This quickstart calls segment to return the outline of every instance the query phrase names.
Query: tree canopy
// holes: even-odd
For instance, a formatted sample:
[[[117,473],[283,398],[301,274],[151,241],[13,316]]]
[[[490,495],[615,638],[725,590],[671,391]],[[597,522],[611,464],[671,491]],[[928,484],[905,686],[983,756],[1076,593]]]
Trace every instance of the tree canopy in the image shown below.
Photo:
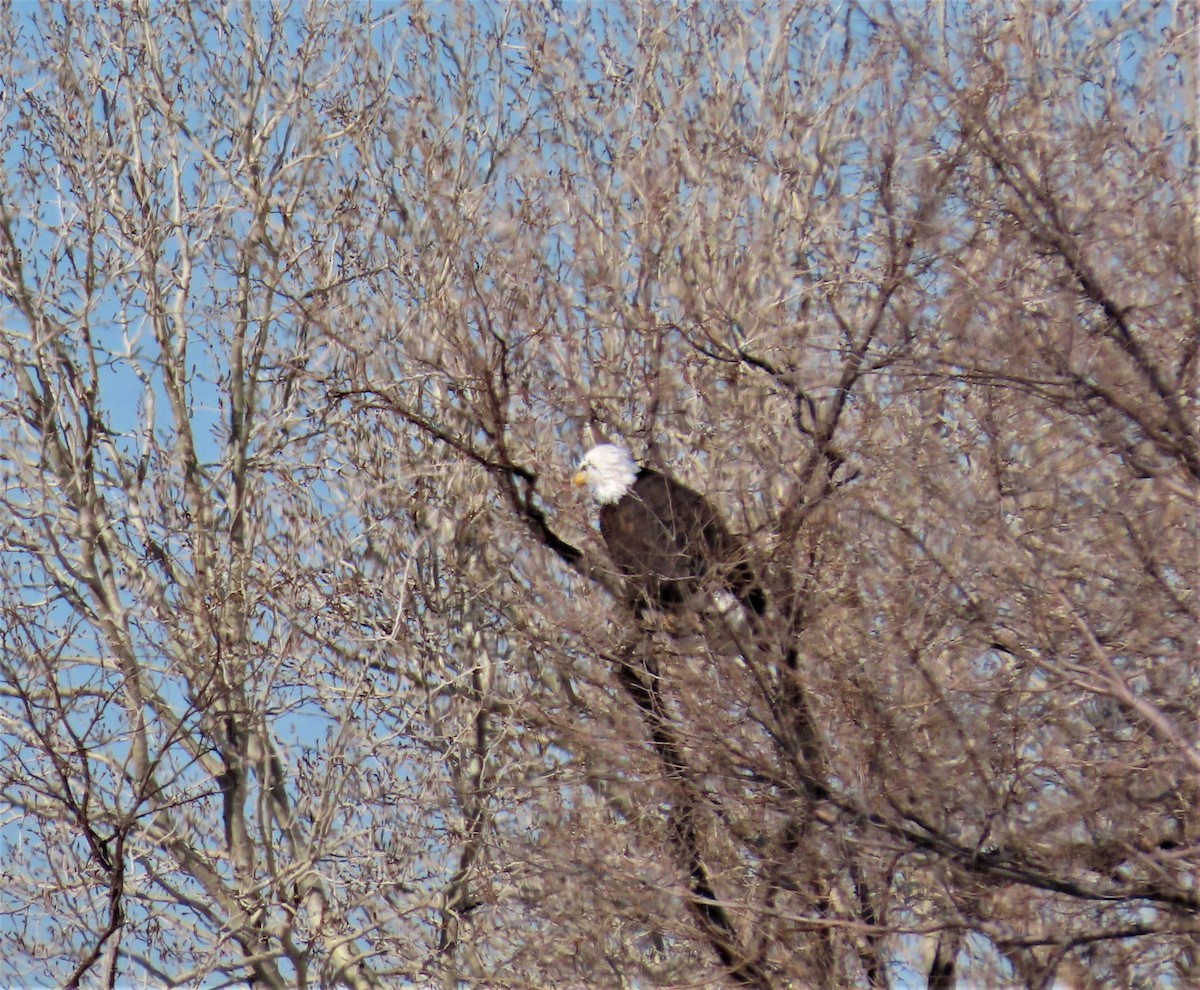
[[[1200,312],[1194,3],[1160,4],[333,4],[238,6],[8,7],[0,19],[0,485],[0,982],[63,986],[443,987],[1106,987],[1197,982],[1200,644]],[[746,548],[769,603],[762,618],[699,603],[684,614],[638,616],[595,528],[595,507],[568,483],[581,452],[604,439],[705,494]]]

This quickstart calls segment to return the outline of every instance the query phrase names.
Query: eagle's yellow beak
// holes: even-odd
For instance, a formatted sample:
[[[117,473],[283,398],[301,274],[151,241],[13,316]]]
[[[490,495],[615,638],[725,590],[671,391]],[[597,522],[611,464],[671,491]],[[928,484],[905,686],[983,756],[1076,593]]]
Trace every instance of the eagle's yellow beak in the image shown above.
[[[585,486],[587,483],[587,479],[584,472],[580,471],[573,476],[572,481],[572,485],[579,487]]]

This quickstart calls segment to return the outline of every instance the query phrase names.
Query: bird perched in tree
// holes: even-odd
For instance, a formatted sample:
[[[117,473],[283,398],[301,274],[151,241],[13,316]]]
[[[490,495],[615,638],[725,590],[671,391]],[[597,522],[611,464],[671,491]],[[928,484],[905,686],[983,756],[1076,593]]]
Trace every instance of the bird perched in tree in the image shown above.
[[[731,534],[707,499],[694,490],[652,469],[638,466],[627,449],[608,443],[594,447],[583,457],[573,481],[577,485],[588,485],[600,506],[599,519],[601,532],[615,565],[632,583],[635,590],[634,608],[640,613],[648,607],[667,609],[683,605],[702,589],[727,591],[756,616],[765,613],[766,598],[748,562],[745,541]]]

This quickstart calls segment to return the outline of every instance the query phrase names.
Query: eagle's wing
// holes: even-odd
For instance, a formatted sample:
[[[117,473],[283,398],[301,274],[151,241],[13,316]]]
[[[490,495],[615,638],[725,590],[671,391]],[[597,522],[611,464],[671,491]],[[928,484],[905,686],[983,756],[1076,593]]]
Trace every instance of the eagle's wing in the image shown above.
[[[698,539],[706,565],[719,574],[719,584],[733,594],[743,606],[761,616],[766,609],[766,597],[749,562],[749,548],[743,539],[731,533],[707,499],[684,486],[678,486],[698,501],[696,520],[700,520],[702,528]]]
[[[635,581],[643,601],[663,606],[682,604],[698,589],[706,574],[715,567],[722,576],[720,584],[729,588],[742,603],[760,614],[766,602],[745,559],[745,546],[730,534],[707,499],[699,493],[656,472],[643,469],[632,488],[617,504],[604,507],[601,512],[601,530],[614,562],[622,572]]]

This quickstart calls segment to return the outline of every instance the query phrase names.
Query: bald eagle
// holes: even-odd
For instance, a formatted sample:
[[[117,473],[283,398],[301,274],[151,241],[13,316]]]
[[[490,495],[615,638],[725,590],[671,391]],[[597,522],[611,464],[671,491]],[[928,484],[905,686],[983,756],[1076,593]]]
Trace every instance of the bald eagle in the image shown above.
[[[760,617],[766,609],[766,597],[746,559],[747,549],[743,541],[731,534],[706,498],[690,488],[652,469],[638,467],[628,450],[614,444],[601,444],[588,451],[581,462],[573,484],[589,486],[600,507],[600,529],[615,565],[635,586],[634,608],[640,615],[648,606],[666,610],[686,603],[707,583],[732,594],[742,606]]]

